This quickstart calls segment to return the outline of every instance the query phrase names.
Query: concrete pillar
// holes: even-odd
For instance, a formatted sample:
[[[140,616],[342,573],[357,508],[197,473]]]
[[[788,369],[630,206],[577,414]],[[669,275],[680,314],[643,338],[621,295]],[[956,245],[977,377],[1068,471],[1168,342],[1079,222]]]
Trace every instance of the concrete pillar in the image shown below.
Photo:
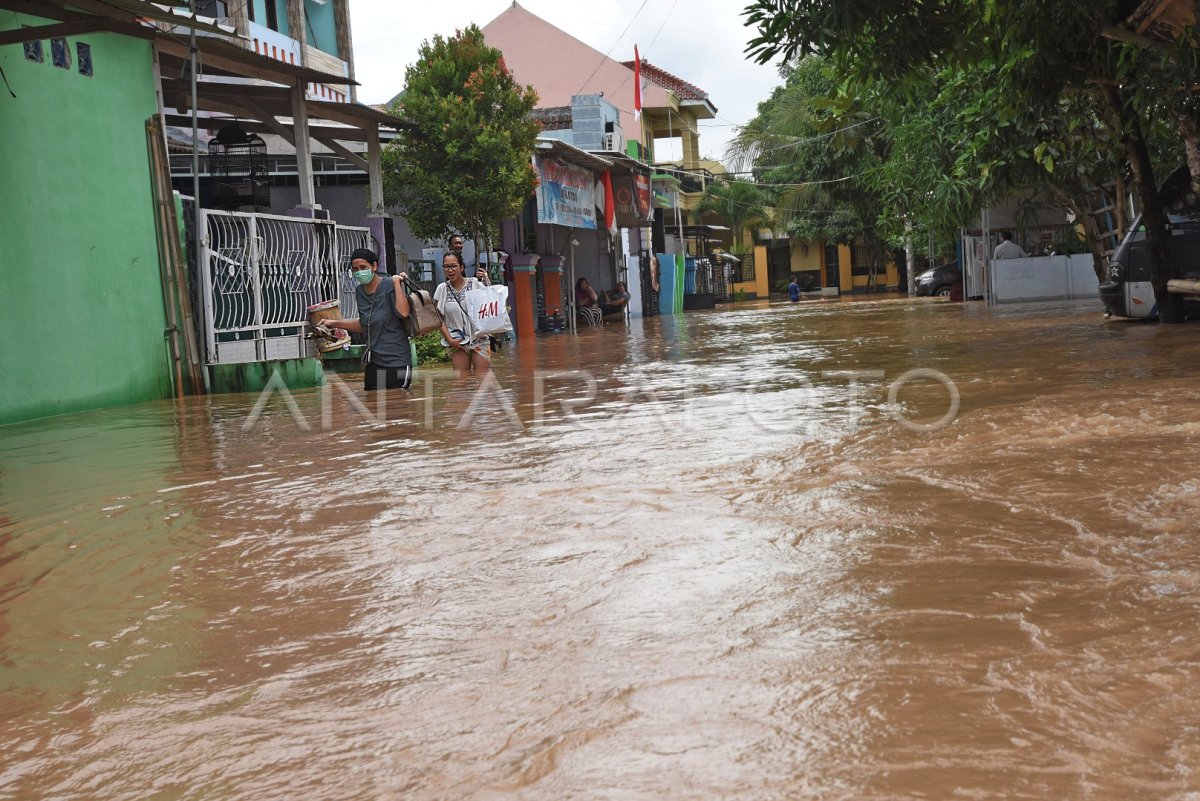
[[[568,310],[563,306],[562,295],[562,274],[563,256],[547,256],[540,259],[545,307],[546,314],[554,314],[556,309],[566,317]],[[566,320],[569,328],[570,321]]]
[[[379,135],[379,127],[377,123],[370,123],[367,128],[367,147],[370,209],[372,214],[382,214],[384,210],[384,202],[381,163],[381,149]]]
[[[534,299],[536,268],[539,259],[538,255],[514,254],[512,258],[514,284],[512,288],[513,321],[518,338],[532,339],[537,330]]]
[[[684,169],[695,169],[698,165],[698,144],[697,135],[687,127],[681,127],[680,131],[682,139],[682,158]]]
[[[852,270],[852,255],[850,247],[844,244],[838,244],[840,290],[841,294],[852,294],[855,290]]]
[[[315,202],[315,187],[312,169],[311,146],[309,135],[306,96],[306,83],[301,79],[295,82],[291,88],[291,99],[293,122],[293,132],[296,155],[300,196],[300,206],[304,208],[319,208]]]

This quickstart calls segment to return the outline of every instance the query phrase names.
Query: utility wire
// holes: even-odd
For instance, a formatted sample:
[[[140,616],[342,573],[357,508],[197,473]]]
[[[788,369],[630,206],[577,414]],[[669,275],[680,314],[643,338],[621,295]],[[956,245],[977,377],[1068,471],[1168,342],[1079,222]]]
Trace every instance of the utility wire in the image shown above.
[[[877,121],[882,118],[877,116],[833,131],[809,137],[780,137],[785,138],[793,139],[793,141],[760,150],[760,154],[770,152],[788,147],[796,147],[811,142],[821,140],[852,129],[864,125]]]
[[[643,0],[641,5],[630,20],[626,27],[604,56],[596,66],[592,72],[575,93],[577,95],[581,93],[586,86],[609,58],[612,52],[624,37],[629,30],[633,23],[650,0]]]
[[[678,0],[675,0],[671,8],[656,32],[650,43],[645,49],[645,53],[649,53],[651,50],[672,14],[678,4]],[[624,81],[614,90],[614,94],[618,94],[631,79],[634,71],[630,70]]]

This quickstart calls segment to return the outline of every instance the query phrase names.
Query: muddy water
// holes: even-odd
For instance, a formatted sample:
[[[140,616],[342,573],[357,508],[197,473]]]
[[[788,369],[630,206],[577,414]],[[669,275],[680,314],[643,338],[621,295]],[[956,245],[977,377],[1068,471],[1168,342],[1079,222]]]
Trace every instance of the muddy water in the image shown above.
[[[439,375],[364,411],[339,389],[267,399],[236,395],[91,413],[0,428],[0,799],[164,799],[819,798],[1192,799],[1200,795],[1200,402],[1200,340],[1195,329],[1103,322],[1093,303],[1004,310],[904,300],[741,308],[540,339],[497,360],[496,386]]]

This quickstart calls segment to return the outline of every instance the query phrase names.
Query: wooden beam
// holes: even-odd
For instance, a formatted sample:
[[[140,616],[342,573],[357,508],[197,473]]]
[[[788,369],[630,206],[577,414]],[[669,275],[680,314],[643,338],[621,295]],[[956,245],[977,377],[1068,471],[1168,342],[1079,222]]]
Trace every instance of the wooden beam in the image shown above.
[[[26,27],[0,32],[0,46],[21,43],[35,40],[57,38],[95,32],[106,29],[105,20],[100,18],[93,17],[89,18],[75,18],[69,21],[48,25]]]
[[[1105,38],[1128,43],[1152,50],[1166,50],[1166,44],[1150,37],[1121,27],[1106,24],[1100,27],[1100,34]]]
[[[286,7],[288,30],[288,36],[300,43],[299,56],[301,66],[307,66],[305,47],[307,40],[307,32],[305,22],[304,0],[286,0]]]
[[[274,83],[288,85],[295,80],[293,76],[281,70],[272,69],[268,64],[254,64],[228,58],[219,54],[202,51],[200,55],[202,64],[238,76],[268,81]],[[160,37],[156,39],[156,45],[160,51],[176,58],[187,60],[189,56],[187,42]],[[271,59],[263,59],[265,63]]]
[[[242,120],[242,127],[248,132],[278,134],[276,130],[259,121],[255,114],[251,114],[249,109],[240,107],[232,103],[222,103],[223,108],[209,108],[202,102],[202,110],[224,113]],[[309,131],[311,136],[316,139],[327,138],[343,141],[356,142],[366,142],[366,134],[363,130],[329,126],[313,125],[310,120]],[[184,113],[167,113],[167,125],[189,127],[192,119]],[[233,120],[224,118],[207,118],[201,117],[201,125]],[[281,126],[290,133],[290,129],[286,122],[279,122]]]
[[[283,124],[273,115],[252,101],[247,100],[237,104],[246,108],[248,115],[260,122],[273,133],[280,136],[295,148],[295,139],[292,130]]]
[[[1163,13],[1168,7],[1174,4],[1175,0],[1160,0],[1157,4],[1137,28],[1137,33],[1144,33]]]
[[[48,19],[64,21],[76,15],[72,12],[68,11],[62,6],[53,6],[33,0],[0,0],[0,8],[22,14]]]
[[[340,143],[335,140],[321,137],[314,137],[319,142],[327,147],[336,154],[349,161],[356,166],[365,171],[369,171],[368,161],[359,154],[353,152]]]

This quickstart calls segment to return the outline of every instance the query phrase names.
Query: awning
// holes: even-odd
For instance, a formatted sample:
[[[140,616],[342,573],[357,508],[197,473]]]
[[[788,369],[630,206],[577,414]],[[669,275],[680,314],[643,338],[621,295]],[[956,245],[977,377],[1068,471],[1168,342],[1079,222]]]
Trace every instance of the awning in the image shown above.
[[[587,151],[593,155],[603,158],[611,162],[614,175],[626,175],[637,173],[649,176],[653,171],[653,167],[625,154],[612,151]]]
[[[607,158],[595,155],[557,139],[539,137],[535,145],[535,154],[542,157],[553,157],[565,163],[593,171],[606,169],[612,166],[614,162]]]
[[[105,31],[144,38],[153,38],[159,30],[152,22],[169,24],[174,28],[193,28],[199,32],[236,38],[236,28],[220,24],[218,20],[177,10],[169,6],[137,0],[114,0],[110,2],[87,4],[82,11],[56,0],[0,0],[0,8],[34,17],[59,21],[58,24],[31,25],[4,31],[0,38],[0,45],[49,38],[80,35],[93,32]]]
[[[277,118],[292,118],[291,91],[286,87],[255,84],[201,81],[196,85],[199,110],[257,119],[260,111]],[[363,104],[307,100],[306,105],[310,119],[322,119],[357,128],[376,124],[396,129],[413,128],[412,123]],[[164,104],[183,112],[190,109],[190,82],[173,78],[162,78]],[[364,141],[363,136],[343,135],[339,131],[334,138],[352,141]]]

